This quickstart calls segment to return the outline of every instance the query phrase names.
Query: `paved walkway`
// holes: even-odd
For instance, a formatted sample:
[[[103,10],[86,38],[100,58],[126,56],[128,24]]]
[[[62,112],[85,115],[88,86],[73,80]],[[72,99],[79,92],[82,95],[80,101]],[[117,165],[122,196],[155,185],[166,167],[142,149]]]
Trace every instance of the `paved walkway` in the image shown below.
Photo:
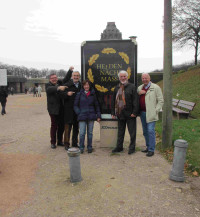
[[[137,152],[133,155],[127,155],[127,148],[129,139],[127,134],[125,141],[125,152],[114,155],[111,154],[111,148],[100,148],[100,131],[98,122],[95,124],[94,135],[94,145],[95,150],[92,154],[84,153],[81,157],[81,165],[83,181],[77,184],[70,183],[69,175],[68,155],[62,146],[54,150],[50,148],[49,139],[49,132],[50,120],[46,108],[46,98],[43,93],[42,98],[33,98],[32,95],[16,95],[8,97],[7,110],[7,115],[0,116],[0,216],[24,217],[63,216],[77,217],[81,216],[96,217],[100,216],[119,217],[123,216],[148,217],[153,216],[196,217],[200,217],[200,197],[199,178],[191,178],[187,177],[186,182],[182,183],[173,182],[169,180],[169,173],[171,169],[171,165],[157,152],[152,158],[147,158],[144,154],[139,151],[144,145],[140,121],[138,119],[137,140]]]

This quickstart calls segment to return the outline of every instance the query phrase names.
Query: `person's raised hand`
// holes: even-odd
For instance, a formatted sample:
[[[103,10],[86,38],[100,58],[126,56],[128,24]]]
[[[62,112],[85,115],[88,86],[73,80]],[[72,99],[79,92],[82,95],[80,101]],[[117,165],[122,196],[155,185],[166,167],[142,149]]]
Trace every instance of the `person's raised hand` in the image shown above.
[[[74,67],[72,66],[70,66],[69,70],[73,71],[74,69]]]

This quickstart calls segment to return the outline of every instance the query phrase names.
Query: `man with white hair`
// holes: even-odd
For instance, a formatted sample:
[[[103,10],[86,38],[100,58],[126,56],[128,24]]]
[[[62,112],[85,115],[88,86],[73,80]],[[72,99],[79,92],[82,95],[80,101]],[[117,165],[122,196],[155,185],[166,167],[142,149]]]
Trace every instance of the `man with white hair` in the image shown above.
[[[147,73],[143,73],[142,76],[142,82],[143,84],[138,87],[139,100],[140,108],[140,116],[142,124],[143,130],[143,134],[145,138],[146,145],[146,149],[141,151],[145,153],[147,157],[150,157],[154,155],[156,139],[155,141],[155,124],[158,119],[158,114],[162,107],[164,101],[161,89],[159,86],[151,82],[150,75]]]
[[[119,79],[120,83],[115,88],[112,100],[112,107],[111,114],[113,119],[118,118],[118,135],[117,144],[116,148],[112,150],[112,153],[120,152],[123,151],[123,145],[126,126],[127,125],[130,136],[130,142],[128,154],[132,154],[135,152],[136,134],[136,117],[138,113],[138,97],[137,90],[134,84],[128,82],[128,73],[125,71],[120,71],[118,74]]]

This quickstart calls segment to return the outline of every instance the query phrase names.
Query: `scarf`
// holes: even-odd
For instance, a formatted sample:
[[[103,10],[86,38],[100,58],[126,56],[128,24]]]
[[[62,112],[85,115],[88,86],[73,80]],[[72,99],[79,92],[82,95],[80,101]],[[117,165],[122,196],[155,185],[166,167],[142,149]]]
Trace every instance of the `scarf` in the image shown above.
[[[87,97],[89,96],[91,92],[89,91],[84,91]]]
[[[116,95],[115,108],[115,112],[116,116],[118,116],[122,113],[121,112],[125,107],[126,106],[125,95],[124,87],[129,83],[127,81],[125,84],[121,84],[121,82],[119,85],[120,87]]]

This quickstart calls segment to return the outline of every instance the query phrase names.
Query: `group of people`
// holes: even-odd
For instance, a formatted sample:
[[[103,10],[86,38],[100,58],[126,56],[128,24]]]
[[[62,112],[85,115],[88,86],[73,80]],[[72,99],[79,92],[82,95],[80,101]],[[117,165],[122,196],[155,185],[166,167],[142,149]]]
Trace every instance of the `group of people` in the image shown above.
[[[80,73],[74,70],[71,66],[63,80],[58,80],[56,74],[51,74],[50,77],[49,82],[46,86],[47,100],[47,107],[51,121],[50,135],[51,139],[51,148],[54,149],[58,146],[64,146],[67,151],[70,146],[70,141],[71,129],[72,131],[71,147],[79,147],[81,153],[84,153],[85,147],[84,143],[87,130],[87,149],[88,153],[92,153],[92,144],[94,121],[101,121],[100,107],[94,90],[91,85],[89,80],[85,80],[80,83]],[[146,149],[142,151],[149,157],[154,156],[155,144],[155,124],[158,119],[158,114],[163,104],[163,97],[162,92],[159,86],[151,82],[150,75],[146,73],[142,74],[142,84],[137,89],[134,84],[128,82],[128,73],[125,71],[120,71],[118,75],[119,79],[119,84],[115,87],[112,100],[111,111],[112,118],[118,120],[118,131],[117,146],[111,151],[114,153],[123,151],[123,145],[126,126],[127,125],[130,137],[130,142],[128,154],[132,154],[135,153],[136,138],[136,117],[140,116],[143,129],[143,134],[145,138],[146,145]],[[79,144],[78,141],[78,133],[79,135]]]
[[[128,73],[125,71],[119,71],[119,85],[115,88],[113,96],[112,105],[112,118],[118,118],[118,135],[117,144],[116,148],[111,151],[114,153],[123,151],[123,144],[126,126],[127,125],[130,137],[130,142],[128,154],[132,154],[135,153],[136,135],[136,117],[140,116],[141,121],[146,145],[146,149],[141,151],[145,153],[148,158],[154,155],[156,141],[155,138],[155,124],[158,119],[158,114],[162,107],[164,101],[161,89],[159,86],[151,82],[150,76],[147,72],[142,74],[142,84],[137,88],[132,84],[128,82]]]
[[[39,84],[38,86],[34,86],[33,89],[33,97],[41,97],[42,88]]]

